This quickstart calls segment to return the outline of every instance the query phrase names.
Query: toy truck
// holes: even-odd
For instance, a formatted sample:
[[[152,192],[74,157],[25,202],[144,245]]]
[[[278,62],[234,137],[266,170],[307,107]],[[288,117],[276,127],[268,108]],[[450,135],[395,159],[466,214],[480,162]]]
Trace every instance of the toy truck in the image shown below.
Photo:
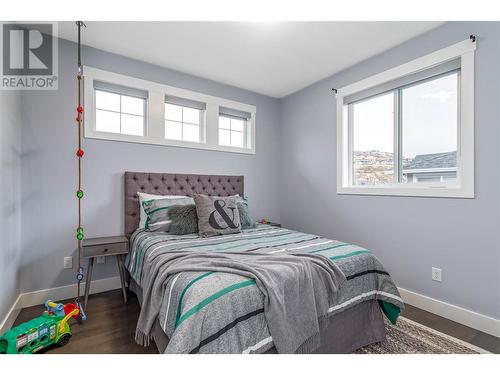
[[[69,303],[64,305],[54,303],[49,300],[46,304],[47,310],[41,316],[19,325],[6,332],[0,339],[0,353],[15,354],[30,354],[52,345],[56,345],[63,346],[67,344],[72,335],[68,320],[71,318],[79,319],[79,310],[75,304]]]

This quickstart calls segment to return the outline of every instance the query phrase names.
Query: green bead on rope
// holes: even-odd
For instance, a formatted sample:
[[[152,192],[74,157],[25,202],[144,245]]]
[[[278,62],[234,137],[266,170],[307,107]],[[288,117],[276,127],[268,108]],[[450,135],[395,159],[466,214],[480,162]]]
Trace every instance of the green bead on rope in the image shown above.
[[[84,195],[84,192],[82,190],[78,190],[76,194],[76,195],[78,199],[82,199]]]
[[[79,241],[83,240],[84,237],[83,228],[79,227],[81,228],[77,228],[77,233],[76,237]]]

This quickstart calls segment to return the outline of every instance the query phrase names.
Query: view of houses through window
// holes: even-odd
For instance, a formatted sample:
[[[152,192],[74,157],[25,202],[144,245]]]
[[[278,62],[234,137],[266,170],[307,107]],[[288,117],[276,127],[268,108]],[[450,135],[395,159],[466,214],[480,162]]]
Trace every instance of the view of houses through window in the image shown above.
[[[351,116],[353,137],[352,162],[352,175],[353,185],[379,185],[396,183],[445,182],[456,180],[457,174],[458,91],[458,74],[457,71],[440,76],[351,104],[349,116]]]

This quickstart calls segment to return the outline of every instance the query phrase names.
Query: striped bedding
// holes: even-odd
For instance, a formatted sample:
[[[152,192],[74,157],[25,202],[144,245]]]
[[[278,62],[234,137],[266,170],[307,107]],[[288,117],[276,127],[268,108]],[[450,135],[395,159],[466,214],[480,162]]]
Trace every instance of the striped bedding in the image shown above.
[[[184,272],[171,276],[167,281],[159,317],[160,324],[170,340],[165,353],[263,353],[274,346],[264,317],[263,296],[253,280],[234,274],[211,272]],[[334,315],[363,301],[377,299],[385,313],[393,323],[404,306],[397,289],[390,277],[378,260],[367,250],[358,246],[295,231],[259,224],[256,228],[245,230],[241,233],[207,238],[201,238],[197,234],[177,236],[162,232],[147,232],[139,228],[131,237],[131,250],[125,263],[133,279],[142,287],[144,261],[159,261],[164,253],[177,250],[224,252],[229,251],[253,251],[267,253],[318,253],[333,260],[346,276],[346,281],[341,285],[334,304],[328,310]]]

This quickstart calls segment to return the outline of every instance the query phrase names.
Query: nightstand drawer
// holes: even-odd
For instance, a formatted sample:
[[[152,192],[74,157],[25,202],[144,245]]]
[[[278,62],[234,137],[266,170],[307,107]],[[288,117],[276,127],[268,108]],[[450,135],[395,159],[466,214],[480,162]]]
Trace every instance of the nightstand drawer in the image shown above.
[[[99,244],[101,245],[85,246],[83,248],[83,257],[89,257],[104,256],[120,254],[127,253],[128,251],[128,242],[121,242],[122,243]]]

